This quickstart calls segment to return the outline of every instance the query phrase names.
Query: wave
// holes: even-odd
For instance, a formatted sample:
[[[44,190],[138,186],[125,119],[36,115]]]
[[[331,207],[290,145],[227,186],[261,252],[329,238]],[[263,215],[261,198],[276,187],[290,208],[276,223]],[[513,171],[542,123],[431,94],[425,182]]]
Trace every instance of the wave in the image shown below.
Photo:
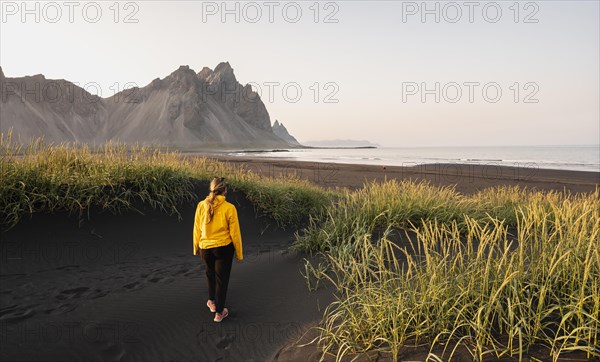
[[[474,162],[503,162],[503,160],[501,159],[484,159],[472,158],[468,158],[466,159],[460,159],[461,161]]]

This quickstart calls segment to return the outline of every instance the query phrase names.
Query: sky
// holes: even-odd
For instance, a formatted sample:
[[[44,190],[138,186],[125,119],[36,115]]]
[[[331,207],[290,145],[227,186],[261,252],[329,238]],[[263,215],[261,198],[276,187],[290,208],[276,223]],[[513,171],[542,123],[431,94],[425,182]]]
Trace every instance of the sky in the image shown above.
[[[229,61],[240,84],[251,84],[264,101],[272,121],[280,120],[298,140],[363,139],[388,147],[449,146],[574,145],[600,144],[600,57],[599,1],[416,1],[119,1],[53,1],[1,1],[0,6],[0,65],[8,78],[42,73],[49,79],[67,79],[104,98],[132,85],[145,86],[156,78],[164,78],[183,64],[198,72],[205,66],[214,69],[219,62]]]

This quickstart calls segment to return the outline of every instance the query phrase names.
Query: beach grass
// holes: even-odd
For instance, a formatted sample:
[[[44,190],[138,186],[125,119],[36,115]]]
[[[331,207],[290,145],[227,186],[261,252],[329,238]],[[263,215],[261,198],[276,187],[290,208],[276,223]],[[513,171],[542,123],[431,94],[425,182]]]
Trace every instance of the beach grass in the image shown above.
[[[198,182],[209,181],[216,176],[225,177],[232,190],[241,190],[255,206],[258,212],[268,214],[282,227],[301,224],[307,216],[328,205],[330,193],[301,179],[291,177],[277,178],[262,176],[246,169],[205,157],[188,156],[166,150],[157,150],[150,147],[112,143],[96,146],[81,144],[46,144],[42,138],[33,140],[25,146],[13,141],[10,134],[1,134],[0,139],[0,221],[7,229],[16,225],[22,217],[41,212],[49,213],[64,211],[85,217],[93,207],[119,214],[127,210],[141,211],[145,207],[158,209],[170,215],[179,215],[179,206],[185,203],[198,201],[205,196],[208,190],[196,188]]]
[[[344,195],[325,213],[316,218],[297,236],[295,248],[320,253],[327,265],[305,266],[307,284],[314,287],[319,280],[326,279],[336,288],[337,300],[326,309],[320,328],[319,345],[338,360],[370,351],[388,352],[396,361],[407,347],[429,346],[432,360],[451,360],[458,349],[465,348],[476,361],[506,357],[523,359],[532,346],[547,348],[544,360],[554,360],[576,350],[589,358],[600,357],[600,192],[574,195],[556,192],[534,192],[516,188],[498,187],[467,196],[458,194],[453,189],[409,182],[388,181],[381,184],[370,183],[360,190]],[[433,354],[433,348],[442,349],[442,354]]]
[[[478,220],[485,220],[491,217],[501,221],[508,227],[517,227],[517,209],[534,203],[545,209],[549,213],[553,212],[552,206],[568,200],[589,199],[589,194],[578,194],[572,195],[567,192],[550,191],[546,192],[531,191],[517,186],[499,186],[488,188],[471,195],[460,194],[451,186],[435,186],[426,181],[418,182],[406,180],[388,180],[384,182],[368,182],[359,190],[338,192],[332,202],[332,206],[322,210],[325,212],[312,214],[308,226],[299,232],[294,247],[301,251],[312,252],[327,251],[333,248],[356,246],[355,238],[379,228],[395,227],[400,228],[409,228],[429,220],[436,220],[441,223],[448,224],[456,222],[461,230],[466,231],[465,215]]]

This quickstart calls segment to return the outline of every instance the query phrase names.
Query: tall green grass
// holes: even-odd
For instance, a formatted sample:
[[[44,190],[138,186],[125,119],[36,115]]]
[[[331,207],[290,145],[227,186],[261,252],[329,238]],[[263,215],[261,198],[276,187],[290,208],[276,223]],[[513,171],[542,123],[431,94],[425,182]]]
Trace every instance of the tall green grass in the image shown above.
[[[347,191],[338,196],[332,206],[319,213],[312,214],[308,226],[299,233],[294,247],[299,250],[311,252],[328,250],[339,247],[352,247],[355,243],[355,236],[360,236],[365,233],[370,233],[379,228],[394,227],[410,227],[418,224],[424,220],[436,220],[442,223],[457,222],[461,229],[465,230],[464,216],[468,215],[473,218],[483,220],[489,217],[504,221],[507,226],[517,227],[517,209],[535,202],[552,214],[551,205],[567,199],[577,199],[579,195],[571,195],[565,192],[536,192],[513,186],[501,186],[485,189],[473,195],[460,194],[452,187],[435,186],[427,182],[416,183],[412,181],[387,180],[381,183],[373,181],[365,184],[362,188],[352,192]]]
[[[186,156],[179,153],[153,149],[148,147],[110,143],[94,147],[82,144],[47,144],[41,139],[34,140],[25,146],[13,141],[10,134],[1,134],[0,140],[0,222],[6,227],[13,227],[24,216],[40,212],[68,211],[84,215],[94,206],[117,214],[127,210],[139,210],[146,206],[158,209],[168,214],[179,216],[179,208],[184,203],[195,202],[204,197],[208,191],[197,187],[198,182],[211,180],[215,176],[224,176],[233,189],[243,192],[259,211],[273,217],[281,227],[296,225],[305,221],[307,215],[323,208],[329,203],[330,193],[306,181],[291,177],[279,178],[265,177],[244,168],[204,157]]]
[[[309,225],[298,235],[294,248],[304,251],[323,251],[339,247],[351,247],[356,244],[356,236],[360,237],[364,234],[372,232],[376,228],[388,225],[401,226],[408,226],[413,221],[437,217],[446,220],[461,218],[463,213],[467,211],[469,206],[465,199],[451,187],[436,187],[424,182],[418,184],[413,182],[391,180],[382,183],[372,182],[365,184],[363,188],[352,192],[348,190],[335,200],[331,207],[320,213],[311,215]]]
[[[328,212],[312,222],[297,238],[297,248],[322,252],[328,266],[306,267],[307,278],[328,279],[337,291],[338,300],[326,309],[318,342],[325,352],[339,359],[369,351],[389,352],[396,361],[406,346],[442,347],[444,351],[439,360],[453,359],[458,348],[467,348],[475,360],[504,357],[523,358],[532,346],[547,346],[548,354],[544,359],[556,360],[567,352],[578,351],[590,357],[600,357],[600,193],[573,195],[561,193],[540,193],[501,187],[469,196],[460,195],[447,188],[438,188],[425,184],[391,181],[381,184],[370,184],[356,193],[344,195]],[[402,229],[407,230],[403,238],[390,236]]]

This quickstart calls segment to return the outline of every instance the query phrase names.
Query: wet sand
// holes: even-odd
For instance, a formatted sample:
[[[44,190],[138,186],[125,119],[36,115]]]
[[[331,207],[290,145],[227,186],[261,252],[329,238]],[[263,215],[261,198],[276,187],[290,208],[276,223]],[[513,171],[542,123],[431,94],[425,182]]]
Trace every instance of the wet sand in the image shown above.
[[[382,181],[386,179],[392,179],[403,180],[408,179],[417,181],[426,180],[436,185],[447,186],[456,185],[456,190],[462,193],[469,194],[490,187],[500,185],[517,186],[530,189],[548,191],[593,192],[600,184],[600,172],[594,172],[542,169],[532,165],[517,167],[498,166],[493,164],[485,165],[450,164],[433,164],[408,167],[325,163],[268,158],[255,158],[211,155],[210,159],[226,161],[235,167],[250,170],[265,175],[271,176],[292,175],[309,180],[324,187],[346,187],[352,189],[361,188],[365,181]]]

